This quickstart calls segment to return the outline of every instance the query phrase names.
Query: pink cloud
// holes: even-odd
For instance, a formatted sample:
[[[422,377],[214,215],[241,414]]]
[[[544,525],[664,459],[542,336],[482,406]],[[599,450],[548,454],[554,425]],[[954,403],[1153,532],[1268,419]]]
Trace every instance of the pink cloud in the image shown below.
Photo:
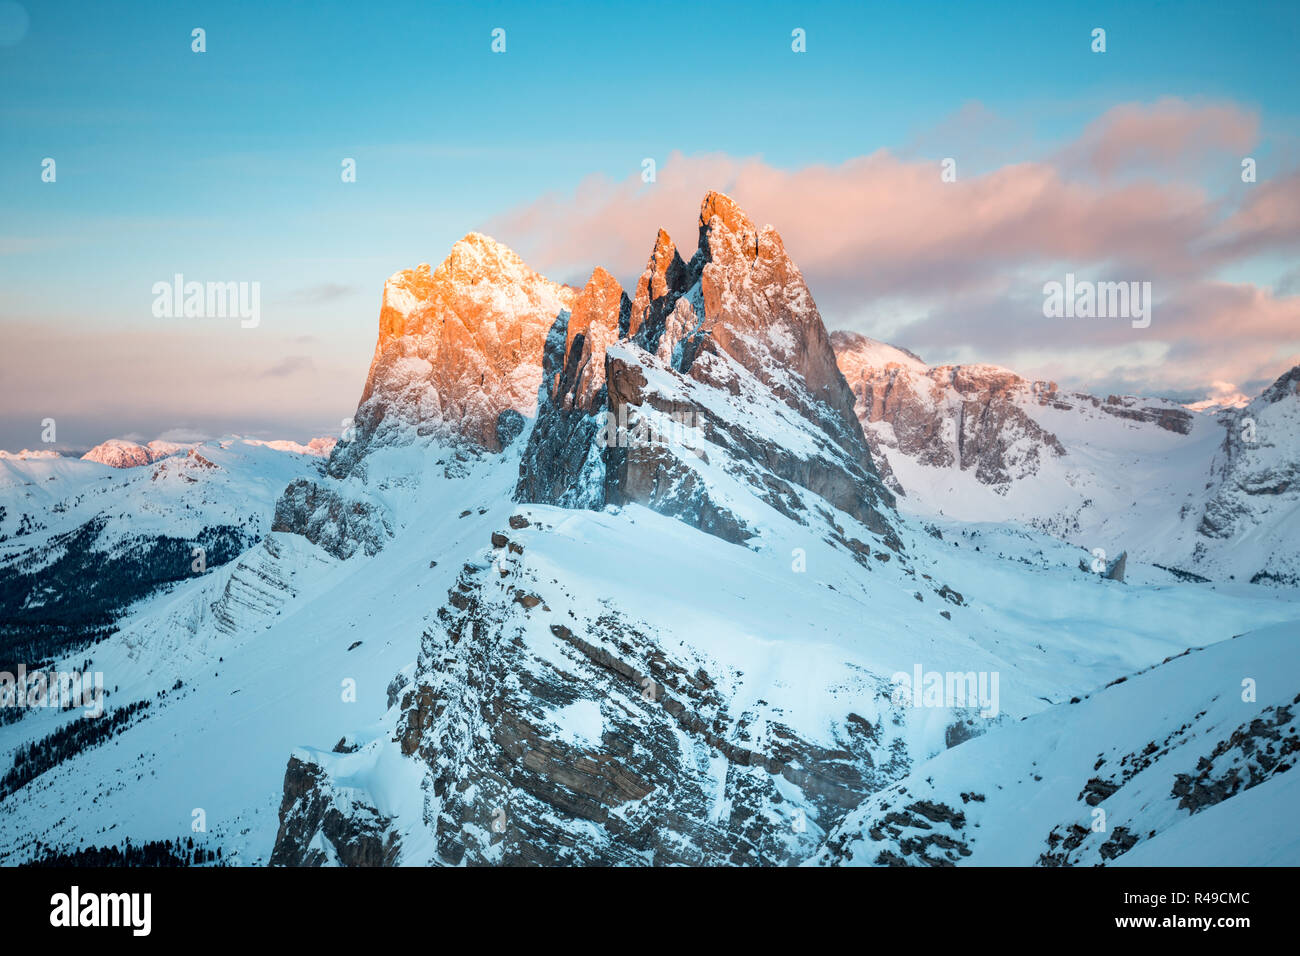
[[[1273,178],[1243,185],[1247,198],[1239,208],[1214,231],[1222,255],[1239,256],[1255,253],[1293,249],[1300,244],[1300,170],[1294,170]]]
[[[1070,350],[1138,344],[1127,322],[1092,328],[1044,322],[1041,313],[1041,284],[1068,271],[1098,279],[1152,281],[1159,304],[1156,327],[1146,332],[1128,373],[1136,385],[1152,391],[1222,381],[1255,381],[1278,374],[1284,361],[1294,361],[1299,298],[1276,296],[1266,288],[1216,281],[1216,271],[1247,256],[1276,253],[1300,237],[1300,180],[1294,172],[1243,185],[1235,160],[1214,194],[1188,173],[1198,158],[1247,150],[1258,141],[1258,118],[1230,104],[1198,105],[1168,98],[1151,105],[1127,104],[1108,110],[1050,160],[1024,161],[966,177],[958,161],[957,182],[943,182],[938,159],[903,159],[883,150],[838,164],[779,170],[757,158],[673,154],[659,167],[655,183],[590,176],[570,195],[548,195],[497,218],[488,229],[540,269],[561,278],[583,278],[599,263],[630,285],[642,271],[659,227],[667,228],[686,258],[695,249],[697,204],[708,189],[726,190],[760,223],[774,223],[807,279],[828,324],[882,335],[872,324],[877,309],[895,316],[885,337],[912,348],[977,354],[1006,365],[1025,341],[1069,355]],[[1183,367],[1169,368],[1158,355],[1178,355]]]
[[[673,154],[660,169],[655,185],[593,177],[583,182],[572,197],[548,196],[493,221],[488,229],[546,272],[586,274],[596,262],[630,280],[641,272],[657,231],[665,223],[686,256],[695,246],[695,215],[701,197],[710,187],[727,191],[758,221],[777,225],[789,250],[817,290],[836,289],[848,280],[855,297],[913,293],[961,284],[969,276],[984,277],[991,268],[1034,261],[1094,262],[1120,258],[1159,272],[1202,271],[1208,263],[1196,248],[1214,224],[1215,206],[1200,188],[1185,184],[1142,183],[1106,187],[1064,180],[1056,167],[1040,162],[1021,163],[968,179],[943,183],[938,161],[903,161],[883,151],[837,165],[781,170],[752,159]]]
[[[1245,156],[1258,140],[1259,116],[1230,103],[1196,104],[1177,98],[1167,97],[1150,104],[1132,103],[1117,105],[1088,125],[1079,138],[1062,152],[1060,160],[1064,165],[1085,167],[1102,176],[1108,176],[1127,170],[1152,167],[1167,171],[1192,168],[1207,156],[1222,162],[1227,156],[1226,168],[1231,176],[1238,167],[1235,160]]]

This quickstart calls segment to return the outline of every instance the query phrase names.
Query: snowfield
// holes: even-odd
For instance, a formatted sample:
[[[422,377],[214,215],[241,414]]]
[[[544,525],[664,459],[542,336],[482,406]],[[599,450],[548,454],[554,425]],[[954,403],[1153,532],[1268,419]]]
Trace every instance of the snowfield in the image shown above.
[[[898,780],[831,829],[793,792],[783,814],[803,810],[816,862],[876,863],[881,848],[867,835],[885,808],[925,799],[960,807],[978,837],[955,862],[1033,865],[1051,832],[1089,818],[1077,797],[1100,754],[1114,765],[1191,719],[1170,753],[1105,802],[1111,822],[1145,834],[1133,852],[1150,861],[1207,859],[1220,844],[1255,862],[1296,863],[1300,830],[1283,810],[1293,775],[1277,774],[1247,796],[1260,810],[1230,820],[1242,838],[1186,847],[1176,835],[1209,827],[1169,795],[1170,783],[1232,730],[1300,693],[1295,594],[1257,586],[1180,584],[1158,569],[1130,564],[1129,583],[1103,582],[1076,569],[1080,550],[1032,531],[945,523],[942,541],[912,526],[915,540],[934,543],[916,568],[964,595],[962,607],[918,590],[913,579],[885,563],[872,572],[769,508],[755,549],[730,544],[636,505],[599,513],[510,503],[519,453],[458,461],[435,446],[372,452],[371,475],[382,472],[383,498],[406,521],[379,555],[339,561],[296,535],[273,532],[237,560],[135,606],[112,638],[57,665],[103,671],[111,708],[150,700],[148,714],[113,740],[52,769],[1,802],[0,856],[9,864],[33,857],[38,845],[72,847],[188,836],[196,808],[206,816],[206,840],[234,864],[265,864],[276,838],[286,760],[294,752],[327,766],[335,783],[395,822],[405,865],[432,862],[417,766],[393,742],[401,708],[389,695],[389,683],[409,678],[423,635],[461,569],[456,554],[491,563],[490,537],[518,513],[541,525],[516,534],[525,549],[510,574],[526,576],[552,604],[553,619],[613,607],[652,630],[659,645],[713,675],[729,716],[744,719],[738,742],[761,749],[777,723],[821,745],[834,745],[849,712],[880,728]],[[999,716],[986,721],[965,708],[913,708],[892,702],[890,676],[918,664],[929,670],[1000,674]],[[552,713],[555,736],[589,743],[600,735],[607,703],[581,699]],[[0,730],[4,757],[78,715],[34,710]],[[531,655],[573,669],[572,651],[519,605],[513,606]],[[946,730],[964,719],[978,736],[949,750]],[[1095,862],[1103,841],[1092,837],[1073,851],[1070,862]],[[1245,675],[1261,681],[1257,705],[1238,700]],[[721,794],[728,769],[715,759],[711,771]],[[257,591],[232,587],[251,570]],[[793,571],[795,548],[805,551],[806,571]],[[985,796],[977,806],[961,802],[959,790]],[[1263,819],[1271,836],[1245,840]],[[1235,798],[1205,811],[1223,817]],[[1264,841],[1268,851],[1252,858],[1247,848]]]

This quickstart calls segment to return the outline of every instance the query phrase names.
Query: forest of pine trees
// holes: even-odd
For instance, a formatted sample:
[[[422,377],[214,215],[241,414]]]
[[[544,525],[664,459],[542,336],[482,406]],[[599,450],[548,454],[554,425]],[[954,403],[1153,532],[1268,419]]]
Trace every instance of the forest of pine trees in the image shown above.
[[[192,836],[184,840],[151,841],[140,845],[133,845],[129,839],[121,846],[92,846],[78,849],[71,852],[37,845],[35,857],[19,866],[35,867],[155,867],[226,866],[220,847],[213,850],[200,845],[196,846]]]
[[[56,536],[44,545],[19,554],[0,571],[0,670],[14,671],[21,660],[31,669],[114,634],[116,618],[126,607],[164,585],[191,577],[192,547],[204,547],[208,568],[229,562],[257,541],[255,536],[233,524],[207,528],[194,541],[166,536],[141,537],[114,547],[111,553],[96,549],[106,521],[99,516],[72,531]]]
[[[150,701],[136,701],[97,717],[83,716],[64,725],[47,736],[20,747],[15,754],[12,767],[0,779],[0,802],[39,775],[89,748],[102,744],[140,718],[150,705]]]

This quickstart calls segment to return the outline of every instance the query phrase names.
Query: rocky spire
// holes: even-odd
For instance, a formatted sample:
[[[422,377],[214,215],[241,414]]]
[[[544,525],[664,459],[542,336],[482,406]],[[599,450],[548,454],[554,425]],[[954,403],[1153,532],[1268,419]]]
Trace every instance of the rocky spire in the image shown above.
[[[854,413],[854,397],[838,367],[827,330],[800,270],[786,253],[780,234],[770,225],[759,230],[734,201],[722,193],[710,192],[701,203],[699,249],[690,266],[698,273],[698,302],[692,301],[699,323],[680,345],[680,368],[689,369],[700,349],[724,351],[805,415],[825,428],[845,448],[865,462],[870,461],[860,424]]]
[[[552,398],[565,408],[591,409],[605,380],[604,365],[606,348],[620,338],[620,332],[626,332],[631,304],[617,280],[603,268],[597,267],[586,285],[573,302],[566,330],[563,372],[552,387]]]
[[[638,281],[631,309],[628,334],[640,341],[649,351],[655,351],[664,328],[664,320],[674,307],[677,298],[691,286],[686,264],[682,260],[672,239],[664,230],[660,229],[647,265]]]
[[[725,264],[730,260],[743,259],[752,262],[757,254],[757,244],[759,232],[749,218],[731,198],[719,192],[711,191],[703,198],[699,218],[699,249],[706,257],[707,261],[719,261]]]
[[[702,462],[730,474],[767,504],[802,523],[799,486],[863,522],[889,548],[899,547],[886,515],[894,499],[881,482],[853,408],[853,396],[839,371],[828,335],[805,284],[773,228],[757,229],[731,198],[713,191],[700,206],[700,244],[689,264],[683,262],[670,236],[660,230],[631,302],[609,274],[598,268],[575,302],[565,330],[557,323],[545,359],[548,385],[522,460],[516,498],[576,508],[635,503],[678,518],[730,541],[745,541],[755,533],[742,515],[746,507],[696,471]]]

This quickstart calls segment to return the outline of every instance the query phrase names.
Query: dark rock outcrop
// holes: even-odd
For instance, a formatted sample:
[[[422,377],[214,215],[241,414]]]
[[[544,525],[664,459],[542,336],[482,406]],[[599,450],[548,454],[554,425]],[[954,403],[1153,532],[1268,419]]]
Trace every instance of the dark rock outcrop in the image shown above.
[[[283,797],[279,814],[280,824],[270,861],[271,866],[311,866],[334,865],[369,867],[394,865],[401,843],[389,828],[389,822],[374,807],[359,801],[352,794],[345,798],[335,790],[320,767],[291,755],[285,774]]]
[[[347,559],[360,550],[369,555],[377,553],[392,534],[392,529],[377,506],[369,502],[347,499],[331,487],[306,479],[299,479],[289,485],[276,505],[272,530],[302,535],[337,558]]]

